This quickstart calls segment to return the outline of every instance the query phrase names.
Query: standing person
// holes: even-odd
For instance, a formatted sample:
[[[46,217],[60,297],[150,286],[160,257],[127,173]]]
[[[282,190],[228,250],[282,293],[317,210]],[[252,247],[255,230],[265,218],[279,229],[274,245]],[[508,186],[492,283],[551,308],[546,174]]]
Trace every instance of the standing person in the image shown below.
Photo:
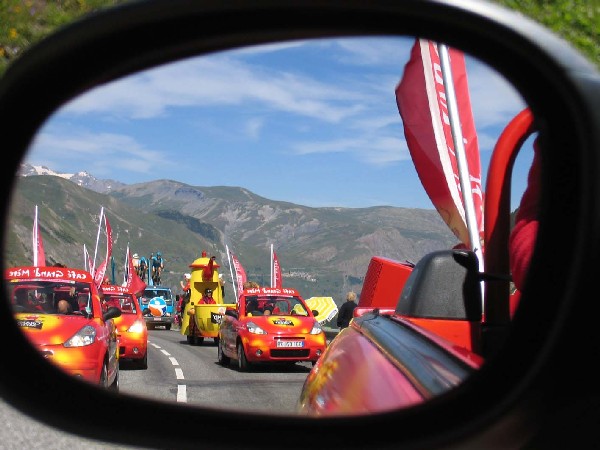
[[[182,280],[180,280],[180,285],[184,294],[179,295],[179,300],[177,305],[177,309],[179,318],[179,324],[183,323],[183,317],[185,306],[189,300],[191,293],[191,285],[190,287],[191,274],[185,273]]]
[[[180,280],[180,285],[184,294],[185,295],[189,294],[190,288],[191,273],[185,273],[183,277],[183,280]]]
[[[136,253],[134,253],[132,257],[132,265],[134,269],[138,275],[139,277],[139,269],[140,259],[138,254]]]
[[[337,322],[337,326],[341,329],[348,327],[353,315],[354,310],[357,306],[356,302],[356,295],[354,291],[347,292],[346,301],[340,308],[338,313]]]
[[[509,246],[510,268],[513,282],[517,291],[510,297],[510,313],[512,317],[519,303],[521,291],[524,285],[535,243],[539,226],[538,213],[541,184],[541,158],[538,147],[537,137],[533,144],[534,154],[532,164],[529,170],[526,188],[522,196],[515,219],[515,224],[509,236]]]
[[[208,287],[205,291],[204,295],[200,301],[199,300],[199,304],[215,304],[216,302],[212,296],[212,290],[209,288]]]

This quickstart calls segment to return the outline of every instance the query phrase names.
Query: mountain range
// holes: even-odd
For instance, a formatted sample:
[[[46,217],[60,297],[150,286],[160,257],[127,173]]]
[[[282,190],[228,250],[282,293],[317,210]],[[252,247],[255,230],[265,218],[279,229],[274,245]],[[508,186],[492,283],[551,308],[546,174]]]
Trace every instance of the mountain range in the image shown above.
[[[11,204],[8,236],[4,257],[7,266],[31,264],[32,255],[32,226],[36,204],[48,264],[60,262],[77,267],[84,266],[84,247],[101,262],[106,252],[105,241],[99,240],[99,215],[102,206],[112,228],[114,267],[109,273],[119,284],[122,280],[126,249],[143,257],[160,251],[167,262],[162,282],[180,293],[179,280],[203,251],[215,256],[226,281],[226,297],[232,291],[231,274],[226,251],[226,245],[241,262],[249,278],[267,286],[270,279],[270,253],[272,244],[281,265],[284,285],[298,289],[304,297],[331,296],[339,305],[349,290],[360,291],[372,255],[414,263],[427,253],[455,245],[457,240],[435,210],[383,206],[366,208],[310,207],[264,198],[241,187],[218,186],[208,187],[193,186],[172,180],[159,180],[129,185],[115,180],[101,180],[84,171],[73,174],[57,173],[48,168],[23,164],[17,178]]]

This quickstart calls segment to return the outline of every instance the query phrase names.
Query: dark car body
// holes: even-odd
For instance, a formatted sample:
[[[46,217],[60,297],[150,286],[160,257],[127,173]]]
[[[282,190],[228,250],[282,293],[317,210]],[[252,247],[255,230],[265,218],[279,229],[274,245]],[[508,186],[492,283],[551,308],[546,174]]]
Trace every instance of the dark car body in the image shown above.
[[[540,228],[518,310],[511,321],[505,292],[497,315],[486,325],[486,362],[456,388],[418,406],[368,414],[315,419],[293,415],[250,414],[168,404],[145,399],[112,395],[86,383],[78,383],[42,359],[14,322],[6,280],[3,284],[0,321],[7,344],[4,359],[11,362],[11,370],[0,371],[0,393],[5,400],[37,420],[80,434],[133,445],[160,448],[197,448],[200,442],[207,447],[272,449],[313,447],[353,449],[376,448],[444,449],[519,448],[584,448],[597,444],[600,419],[600,389],[595,371],[588,368],[600,349],[595,323],[600,311],[597,300],[588,293],[596,291],[600,266],[600,75],[593,65],[552,33],[519,15],[486,2],[465,0],[410,0],[396,1],[348,0],[343,2],[266,0],[244,2],[169,0],[154,0],[131,2],[62,29],[16,61],[0,80],[0,122],[3,128],[4,163],[9,176],[2,178],[2,192],[10,194],[20,162],[37,131],[54,111],[85,91],[134,72],[193,55],[260,43],[284,43],[296,39],[338,36],[413,35],[444,42],[488,63],[516,87],[528,104],[543,135],[542,196],[539,211]],[[161,423],[160,427],[133,427],[126,421],[105,422],[117,412],[122,417],[138,417],[141,410],[147,423]],[[271,425],[264,439],[248,439],[248,433],[231,430],[262,430],[266,422]],[[182,427],[182,417],[195,427],[193,433],[164,433]],[[95,404],[84,415],[72,404]],[[8,212],[10,195],[2,196],[2,213]],[[2,243],[9,239],[6,225],[2,230]],[[507,267],[496,267],[498,274],[507,274]],[[489,320],[495,313],[484,311]]]

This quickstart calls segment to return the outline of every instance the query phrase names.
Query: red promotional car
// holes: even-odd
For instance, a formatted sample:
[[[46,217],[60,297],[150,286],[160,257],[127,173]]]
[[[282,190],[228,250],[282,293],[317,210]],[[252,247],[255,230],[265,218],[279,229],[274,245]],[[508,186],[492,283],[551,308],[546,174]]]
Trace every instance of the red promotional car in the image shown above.
[[[5,270],[5,279],[11,294],[12,306],[17,323],[23,333],[43,355],[47,359],[66,372],[72,375],[93,383],[116,390],[119,388],[119,369],[117,332],[112,319],[119,317],[122,312],[117,308],[109,308],[103,312],[98,291],[89,272],[73,268],[51,267],[13,267]]]
[[[142,311],[136,296],[129,290],[125,287],[113,285],[101,285],[101,292],[102,297],[105,307],[112,306],[118,307],[121,311],[121,316],[114,319],[119,341],[119,362],[126,360],[135,362],[141,369],[147,369],[148,365],[147,360],[147,346],[148,332],[145,320],[142,314]]]
[[[282,362],[293,363],[301,361],[309,361],[314,364],[326,348],[326,337],[319,323],[315,318],[319,312],[310,310],[296,289],[262,287],[243,290],[236,309],[228,308],[223,316],[219,331],[218,356],[219,363],[226,365],[233,359],[237,360],[238,369],[245,372],[253,363],[272,362]]]

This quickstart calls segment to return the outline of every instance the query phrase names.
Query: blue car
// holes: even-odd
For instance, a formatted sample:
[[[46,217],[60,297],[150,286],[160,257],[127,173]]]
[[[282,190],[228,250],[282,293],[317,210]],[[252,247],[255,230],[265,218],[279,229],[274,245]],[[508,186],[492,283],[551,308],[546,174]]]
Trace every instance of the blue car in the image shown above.
[[[164,326],[166,330],[170,330],[174,321],[175,313],[175,301],[171,289],[163,286],[148,286],[140,299],[143,315],[148,329],[153,329],[157,326]]]

